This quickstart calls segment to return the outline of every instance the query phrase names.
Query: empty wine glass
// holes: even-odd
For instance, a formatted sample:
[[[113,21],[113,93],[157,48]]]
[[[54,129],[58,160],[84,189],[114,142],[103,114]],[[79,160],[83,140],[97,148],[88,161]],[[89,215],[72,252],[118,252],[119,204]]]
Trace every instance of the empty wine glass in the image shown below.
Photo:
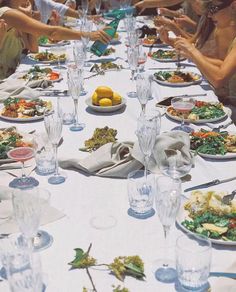
[[[193,129],[185,124],[185,119],[186,117],[194,107],[195,105],[195,101],[193,98],[185,97],[176,97],[171,100],[171,104],[174,109],[179,113],[181,114],[181,125],[174,128],[171,130],[180,130],[189,133],[193,132]]]
[[[180,207],[181,195],[181,184],[180,180],[175,180],[170,177],[166,176],[157,177],[156,184],[157,190],[155,199],[156,205],[156,210],[164,231],[165,241],[164,245],[165,251],[164,258],[159,260],[155,262],[156,267],[155,268],[155,275],[156,279],[162,282],[168,283],[173,282],[176,278],[175,262],[167,260],[168,246],[168,238],[171,226],[174,224],[178,212]]]
[[[82,73],[76,66],[72,66],[68,68],[68,76],[67,74],[68,80],[68,85],[69,91],[72,97],[74,102],[75,112],[75,116],[74,123],[70,128],[71,131],[80,131],[84,129],[85,125],[84,123],[79,123],[78,118],[78,100],[81,92],[82,78]]]
[[[95,5],[96,14],[99,15],[101,7],[101,4],[102,0],[96,0]]]
[[[49,201],[50,195],[49,191],[43,189],[37,188],[32,189],[22,190],[16,190],[13,192],[12,199],[14,214],[16,220],[18,224],[20,230],[24,237],[27,241],[30,249],[34,249],[34,243],[36,243],[36,249],[38,250],[44,247],[45,244],[49,244],[48,242],[51,238],[46,232],[38,234],[40,241],[37,241],[37,233],[40,223],[41,216],[42,212],[45,208]],[[46,235],[48,235],[46,238],[44,236]]]
[[[136,89],[137,97],[140,103],[142,111],[141,114],[145,114],[146,105],[148,101],[150,93],[150,84],[148,78],[143,74],[137,74],[136,81]]]
[[[8,151],[8,153],[7,154],[9,158],[15,160],[13,161],[18,161],[22,163],[22,173],[21,177],[17,178],[15,178],[9,183],[9,187],[22,189],[31,188],[35,186],[39,185],[39,181],[32,177],[26,176],[25,171],[25,164],[24,166],[25,161],[32,159],[35,155],[35,150],[31,147],[18,147]]]
[[[138,47],[139,56],[138,54],[138,74],[140,71],[144,71],[145,64],[147,60],[147,57],[146,52],[143,51],[143,47],[144,46],[140,45]]]
[[[87,0],[81,0],[81,5],[83,16],[83,17],[87,17],[86,16],[88,12],[89,6],[89,1]]]
[[[131,77],[133,84],[134,82],[135,72],[136,72],[138,65],[138,50],[139,49],[135,48],[128,47],[127,50],[127,55],[129,66],[131,70]],[[133,91],[129,92],[128,93],[127,95],[132,98],[137,96],[136,92],[135,91],[131,92]]]
[[[84,32],[91,32],[93,27],[93,22],[90,20],[86,18],[81,22],[80,30]],[[82,36],[81,39],[84,46],[85,57],[85,61],[84,65],[85,67],[89,67],[91,65],[86,61],[87,57],[87,53],[89,41],[89,37]]]
[[[64,182],[65,181],[65,177],[59,173],[58,164],[58,159],[57,154],[58,144],[60,140],[62,132],[63,120],[62,116],[57,111],[53,111],[53,112],[46,113],[44,116],[44,123],[47,134],[49,139],[52,144],[54,152],[56,165],[55,166],[55,172],[53,176],[49,177],[48,182],[51,184],[59,184]]]
[[[157,133],[157,123],[156,116],[143,114],[138,118],[137,129],[136,134],[138,138],[139,146],[144,156],[144,165],[145,169],[144,174],[147,179],[147,173],[149,160],[154,146]]]
[[[61,65],[61,62],[65,62],[66,58],[66,53],[67,51],[66,46],[59,45],[51,47],[52,54],[53,52],[57,57],[57,66],[53,67],[56,69],[61,70],[66,69],[66,66]]]

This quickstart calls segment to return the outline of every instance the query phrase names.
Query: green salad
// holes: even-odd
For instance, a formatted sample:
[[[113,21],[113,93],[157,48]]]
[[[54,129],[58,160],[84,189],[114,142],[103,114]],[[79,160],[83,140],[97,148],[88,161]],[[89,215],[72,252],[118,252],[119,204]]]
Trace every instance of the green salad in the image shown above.
[[[161,49],[157,50],[158,51],[152,53],[151,57],[155,59],[177,59],[177,55],[175,50],[166,50]]]

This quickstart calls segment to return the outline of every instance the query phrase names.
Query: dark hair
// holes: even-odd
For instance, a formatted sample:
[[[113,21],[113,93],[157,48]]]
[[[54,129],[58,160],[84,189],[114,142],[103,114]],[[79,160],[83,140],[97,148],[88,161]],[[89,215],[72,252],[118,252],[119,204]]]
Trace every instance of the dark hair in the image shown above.
[[[210,35],[213,31],[215,29],[215,25],[211,18],[207,17],[207,15],[202,15],[199,21],[197,30],[193,38],[193,41],[198,49],[200,49],[208,39]]]
[[[9,1],[5,0],[3,0],[1,4],[0,3],[0,7],[4,7],[5,6],[9,7]]]
[[[231,5],[231,4],[234,0],[203,0],[203,5],[205,6],[206,12],[207,13],[214,14],[223,9]]]

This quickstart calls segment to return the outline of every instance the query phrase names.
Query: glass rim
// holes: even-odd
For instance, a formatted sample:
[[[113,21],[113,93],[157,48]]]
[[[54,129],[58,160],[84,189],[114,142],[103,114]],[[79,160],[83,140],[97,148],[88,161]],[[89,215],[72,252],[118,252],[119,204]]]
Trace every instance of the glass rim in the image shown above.
[[[176,249],[187,252],[191,254],[197,254],[195,253],[201,254],[205,253],[211,250],[212,246],[212,244],[210,240],[206,237],[199,235],[191,233],[186,233],[179,236],[176,241]],[[187,244],[186,246],[180,245],[180,241],[185,238],[185,239],[188,238],[189,240],[200,241],[206,243],[206,244],[207,245],[203,246],[203,250],[193,251]]]
[[[144,174],[145,170],[143,169],[137,169],[139,170],[134,170],[128,173],[127,178],[127,179],[131,179],[134,174],[143,172]],[[149,175],[152,174],[150,175],[155,175],[152,171],[148,170],[147,170],[147,174]]]

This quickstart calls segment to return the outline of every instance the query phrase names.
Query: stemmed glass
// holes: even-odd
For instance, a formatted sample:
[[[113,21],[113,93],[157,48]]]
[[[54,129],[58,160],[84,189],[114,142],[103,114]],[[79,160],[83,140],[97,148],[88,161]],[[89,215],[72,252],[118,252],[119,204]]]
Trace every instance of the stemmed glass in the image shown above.
[[[96,14],[99,15],[101,7],[101,2],[103,1],[99,0],[96,0],[95,6]]]
[[[137,129],[136,134],[138,138],[139,146],[144,156],[144,168],[145,166],[144,175],[147,180],[147,175],[149,160],[155,143],[157,132],[157,117],[154,115],[149,115],[143,114],[138,118]]]
[[[40,231],[37,233],[40,223],[41,216],[43,211],[47,205],[50,198],[50,194],[48,190],[37,188],[32,189],[22,190],[15,190],[13,193],[12,199],[14,214],[16,220],[18,224],[20,230],[23,236],[26,240],[29,248],[38,251],[43,249],[51,245],[52,241],[52,237],[48,233],[44,231]]]
[[[78,118],[78,100],[81,92],[82,80],[82,72],[78,70],[79,69],[75,66],[72,66],[68,68],[68,76],[67,74],[68,80],[68,85],[69,91],[72,97],[74,102],[75,112],[75,116],[74,123],[70,128],[71,131],[80,131],[84,129],[85,125],[84,123],[79,123]]]
[[[58,164],[58,159],[57,154],[58,144],[60,140],[62,132],[63,120],[63,119],[59,112],[55,111],[51,112],[49,112],[45,113],[44,118],[44,123],[47,134],[49,139],[52,144],[55,155],[55,171],[54,175],[49,178],[48,181],[51,184],[59,184],[64,182],[65,181],[65,177],[59,173]]]
[[[74,43],[73,50],[74,59],[76,66],[81,74],[82,79],[81,80],[81,90],[80,95],[84,95],[87,93],[84,88],[83,83],[84,83],[83,74],[84,70],[83,69],[86,62],[86,54],[87,52],[84,47],[84,43],[81,41],[77,41]]]
[[[85,18],[86,19],[82,20],[81,25],[80,27],[81,31],[86,32],[91,32],[93,27],[93,23],[92,21]],[[87,55],[88,46],[89,42],[89,39],[90,38],[82,36],[84,37],[81,37],[82,42],[84,47],[85,57],[85,62],[84,66],[86,67],[90,67],[90,64],[86,61]]]
[[[81,0],[81,5],[83,16],[83,18],[85,18],[88,12],[89,6],[89,1],[87,0]]]
[[[181,197],[181,184],[180,180],[175,180],[170,177],[166,176],[159,176],[156,181],[157,185],[157,190],[155,199],[156,205],[156,210],[159,217],[161,223],[163,227],[165,240],[164,247],[165,250],[164,259],[161,259],[155,262],[156,267],[155,268],[155,275],[156,279],[162,282],[169,283],[173,282],[176,278],[177,274],[175,268],[175,263],[167,259],[168,245],[168,239],[171,227],[174,223],[178,212],[180,207]]]
[[[35,186],[39,185],[39,181],[32,177],[27,177],[25,173],[25,164],[24,166],[25,161],[32,159],[34,157],[35,153],[34,149],[31,147],[18,147],[8,151],[8,153],[7,154],[9,158],[22,163],[22,173],[21,177],[13,179],[9,184],[10,187],[15,188],[23,189],[35,187]]]
[[[171,130],[180,130],[189,133],[193,132],[193,129],[185,124],[185,116],[193,109],[195,105],[195,101],[193,98],[185,97],[176,97],[171,100],[171,104],[174,109],[179,113],[181,114],[181,119],[182,117],[181,124],[181,125],[174,128]]]
[[[57,55],[57,66],[53,67],[56,69],[61,70],[66,69],[66,67],[62,65],[61,66],[62,56],[65,56],[64,60],[66,57],[66,46],[62,45],[56,45],[58,46],[53,46],[51,49],[52,52],[56,55]]]
[[[138,65],[138,49],[136,48],[128,47],[127,50],[127,55],[129,66],[131,70],[131,77],[133,84],[134,82],[135,72],[136,72]],[[136,92],[135,91],[133,92],[128,92],[128,94],[127,95],[132,98],[137,96]]]
[[[150,93],[150,87],[149,89],[150,83],[149,81],[144,74],[138,74],[136,78],[136,90],[138,99],[141,105],[142,112],[141,113],[141,114],[145,114],[146,105],[148,101]]]

